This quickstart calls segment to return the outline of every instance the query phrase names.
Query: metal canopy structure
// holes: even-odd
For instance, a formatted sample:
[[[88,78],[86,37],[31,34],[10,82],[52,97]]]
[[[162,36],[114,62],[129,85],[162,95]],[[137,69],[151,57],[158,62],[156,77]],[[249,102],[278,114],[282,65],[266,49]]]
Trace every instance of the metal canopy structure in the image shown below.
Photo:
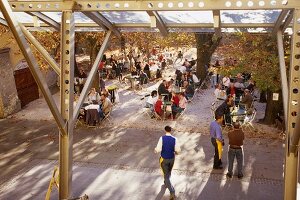
[[[123,31],[158,31],[164,36],[173,31],[212,32],[219,36],[226,31],[241,31],[272,32],[277,36],[281,78],[287,134],[285,148],[286,149],[284,171],[284,200],[291,200],[296,199],[297,195],[298,165],[298,147],[300,136],[300,107],[298,103],[300,99],[299,85],[300,71],[300,0],[181,0],[113,0],[109,1],[81,0],[54,0],[50,1],[42,0],[29,1],[25,0],[1,0],[0,5],[2,16],[0,14],[0,23],[10,28],[30,68],[32,73],[42,92],[59,128],[59,171],[60,175],[59,182],[59,199],[69,199],[72,190],[73,127],[81,106],[96,73],[98,65],[113,33],[120,37]],[[85,31],[106,31],[106,35],[76,106],[73,108],[74,52],[74,36],[76,30]],[[54,101],[25,37],[31,42],[42,56],[60,77],[60,98],[61,106],[60,111]],[[61,32],[61,59],[60,64],[56,63],[46,50],[30,33],[31,27]],[[289,68],[289,79],[287,79],[282,36],[287,27],[291,27],[292,38],[291,51],[291,64]]]

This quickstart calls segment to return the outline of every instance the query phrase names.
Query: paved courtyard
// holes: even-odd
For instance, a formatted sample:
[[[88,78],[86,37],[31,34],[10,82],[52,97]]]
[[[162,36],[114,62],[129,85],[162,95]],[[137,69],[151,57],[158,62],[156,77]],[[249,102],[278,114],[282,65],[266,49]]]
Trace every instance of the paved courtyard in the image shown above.
[[[170,121],[156,121],[143,113],[144,100],[143,96],[159,85],[150,84],[141,91],[134,91],[126,90],[127,86],[120,85],[120,102],[115,107],[112,113],[113,121],[96,128],[88,128],[81,126],[75,129],[73,150],[74,158],[72,196],[77,197],[86,194],[93,200],[151,200],[168,199],[169,193],[163,185],[163,181],[158,163],[159,156],[153,152],[160,135],[164,134],[163,129],[165,125],[170,125],[175,129],[174,134],[178,139],[182,148],[182,153],[177,156],[172,177],[178,199],[187,200],[200,199],[222,199],[226,200],[239,199],[274,200],[283,198],[283,176],[284,142],[279,135],[279,131],[271,127],[255,124],[258,131],[254,132],[247,132],[244,147],[245,158],[244,163],[244,177],[241,181],[235,177],[229,181],[226,177],[228,139],[225,132],[225,142],[223,160],[225,168],[221,170],[212,170],[213,160],[213,149],[210,141],[208,129],[211,120],[210,107],[214,97],[212,89],[202,90],[194,102],[189,104],[184,116],[180,120]],[[44,199],[53,169],[58,163],[58,132],[53,119],[43,99],[41,98],[31,103],[23,110],[7,119],[0,120],[0,199],[11,200]],[[256,103],[258,111],[258,119],[263,117],[264,104]],[[58,191],[54,188],[50,199],[57,199]],[[55,97],[58,101],[58,93]]]

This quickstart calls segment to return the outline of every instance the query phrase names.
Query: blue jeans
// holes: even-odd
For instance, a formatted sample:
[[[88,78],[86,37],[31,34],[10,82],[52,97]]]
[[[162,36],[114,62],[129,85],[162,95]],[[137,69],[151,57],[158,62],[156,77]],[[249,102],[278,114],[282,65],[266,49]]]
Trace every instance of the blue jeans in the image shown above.
[[[236,157],[237,161],[238,176],[239,175],[243,175],[242,171],[243,163],[243,152],[241,148],[239,149],[237,149],[229,148],[228,155],[228,172],[231,176],[232,175],[234,158]]]
[[[99,115],[101,121],[105,116],[102,110],[103,109],[99,109]]]
[[[165,186],[167,187],[171,194],[175,194],[175,190],[172,184],[171,183],[170,179],[172,170],[174,163],[175,158],[174,160],[174,158],[170,159],[165,159],[161,157],[160,158],[160,166],[163,172]]]

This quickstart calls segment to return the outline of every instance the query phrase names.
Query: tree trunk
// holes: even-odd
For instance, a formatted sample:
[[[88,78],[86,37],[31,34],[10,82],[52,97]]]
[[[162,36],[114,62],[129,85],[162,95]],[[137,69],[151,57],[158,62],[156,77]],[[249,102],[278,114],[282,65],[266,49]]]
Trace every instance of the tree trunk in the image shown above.
[[[221,40],[221,37],[217,37],[213,35],[215,34],[209,33],[196,33],[195,36],[197,44],[197,63],[196,74],[201,80],[201,81],[205,79],[207,74],[206,67],[205,68],[206,64],[208,67],[212,55],[218,46]]]
[[[266,91],[261,91],[260,96],[259,102],[262,103],[266,103],[267,101],[266,95]]]
[[[276,117],[278,113],[283,113],[283,102],[282,95],[281,91],[277,91],[276,93],[279,93],[279,99],[278,101],[274,101],[273,98],[273,92],[269,90],[267,92],[267,103],[265,111],[265,116],[263,120],[264,123],[267,124],[274,124]]]

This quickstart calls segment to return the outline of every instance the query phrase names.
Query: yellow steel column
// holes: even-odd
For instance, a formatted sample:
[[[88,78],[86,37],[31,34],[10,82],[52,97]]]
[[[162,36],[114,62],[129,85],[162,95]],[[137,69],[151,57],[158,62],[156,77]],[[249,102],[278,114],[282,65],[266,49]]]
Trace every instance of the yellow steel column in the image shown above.
[[[298,141],[296,145],[292,139],[295,135],[295,129],[296,123],[300,123],[296,121],[297,117],[300,113],[297,113],[299,105],[300,97],[300,86],[299,77],[300,55],[300,10],[296,9],[294,12],[293,25],[293,32],[291,48],[291,60],[289,78],[289,96],[288,100],[287,125],[286,150],[285,157],[284,180],[284,200],[297,200],[298,164],[298,147],[297,149]]]
[[[70,195],[71,191],[72,181],[72,158],[73,154],[72,150],[73,144],[73,126],[68,122],[72,121],[73,115],[73,109],[74,87],[74,44],[75,40],[74,25],[74,15],[72,11],[62,11],[61,34],[61,77],[60,91],[61,107],[61,114],[64,119],[67,123],[66,124],[67,134],[60,134],[59,141],[59,175],[60,173],[59,182],[59,199],[68,199]]]

